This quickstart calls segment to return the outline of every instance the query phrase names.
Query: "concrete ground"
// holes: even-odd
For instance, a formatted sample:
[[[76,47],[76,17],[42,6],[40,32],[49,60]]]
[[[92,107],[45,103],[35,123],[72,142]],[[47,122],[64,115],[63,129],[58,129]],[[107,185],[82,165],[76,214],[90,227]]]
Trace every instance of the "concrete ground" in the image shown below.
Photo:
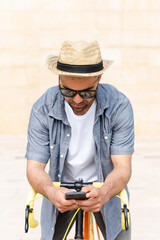
[[[130,207],[132,216],[132,240],[159,240],[160,236],[160,222],[159,218],[160,214],[160,186],[159,188],[160,180],[160,138],[136,138],[135,152],[133,158],[133,173],[129,184],[131,197]],[[30,229],[28,234],[24,233],[24,213],[26,197],[29,186],[26,179],[25,172],[26,161],[24,158],[26,143],[26,136],[20,136],[0,135],[0,210],[0,239],[7,240],[40,240],[40,226],[34,229]],[[35,206],[36,218],[39,219],[39,211],[41,200],[37,200]]]

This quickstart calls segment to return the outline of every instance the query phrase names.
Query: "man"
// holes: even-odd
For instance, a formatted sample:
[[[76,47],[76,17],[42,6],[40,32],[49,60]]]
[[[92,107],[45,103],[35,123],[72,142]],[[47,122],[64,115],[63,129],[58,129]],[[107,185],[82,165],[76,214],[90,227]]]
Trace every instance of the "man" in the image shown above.
[[[84,42],[73,42],[65,41],[62,46],[59,56],[49,56],[47,63],[49,69],[59,75],[59,86],[51,88],[35,103],[32,109],[28,131],[28,143],[26,155],[27,160],[27,177],[32,187],[38,192],[45,196],[42,207],[41,225],[42,227],[42,239],[47,240],[58,240],[62,239],[66,229],[75,209],[80,208],[86,211],[94,212],[98,223],[105,239],[110,240],[130,240],[130,231],[122,231],[121,224],[121,212],[119,199],[114,196],[122,190],[127,184],[131,176],[131,156],[133,152],[134,138],[134,127],[132,107],[129,101],[124,95],[111,85],[105,84],[99,84],[103,72],[111,65],[112,61],[102,60],[99,46],[96,41],[90,43]],[[65,200],[65,193],[70,190],[63,188],[55,188],[52,183],[54,181],[63,181],[74,182],[80,178],[83,178],[84,182],[90,182],[95,181],[104,182],[104,185],[99,189],[89,186],[84,187],[82,190],[86,192],[89,200]],[[50,158],[50,164],[49,173],[45,173],[45,168]]]

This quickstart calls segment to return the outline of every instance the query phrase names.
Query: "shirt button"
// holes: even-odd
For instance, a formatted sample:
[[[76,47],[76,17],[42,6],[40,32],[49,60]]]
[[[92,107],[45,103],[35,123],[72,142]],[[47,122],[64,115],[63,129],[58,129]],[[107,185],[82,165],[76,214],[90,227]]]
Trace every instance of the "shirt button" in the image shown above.
[[[61,155],[59,156],[62,158],[65,156]]]
[[[106,141],[108,138],[108,136],[105,136]]]
[[[52,228],[52,232],[54,229],[55,228]]]
[[[70,134],[67,134],[67,137],[70,137]]]
[[[50,146],[51,149],[53,149],[53,146]]]

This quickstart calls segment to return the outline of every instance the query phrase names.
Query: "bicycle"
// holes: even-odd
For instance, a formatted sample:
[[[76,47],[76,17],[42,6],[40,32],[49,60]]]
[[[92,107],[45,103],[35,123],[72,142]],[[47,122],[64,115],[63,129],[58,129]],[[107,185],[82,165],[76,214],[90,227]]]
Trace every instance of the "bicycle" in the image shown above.
[[[69,239],[71,240],[77,239],[82,240],[92,240],[93,238],[93,221],[91,213],[87,212],[85,212],[81,209],[77,209],[69,225],[63,238],[63,240],[65,240],[71,225],[75,217],[76,217],[75,239]],[[30,189],[30,191],[28,192],[26,208],[25,209],[25,231],[27,234],[29,227],[34,228],[38,226],[38,221],[34,219],[34,200],[40,198],[40,197],[36,198],[36,192],[34,189]],[[128,230],[130,225],[129,212],[128,196],[127,193],[125,189],[124,189],[116,196],[120,198],[121,204],[121,225],[123,230]],[[78,181],[73,183],[61,182],[53,182],[54,187],[65,187],[69,189],[75,189],[77,192],[73,194],[76,195],[81,195],[81,199],[85,198],[85,194],[81,192],[82,187],[86,186],[87,185],[92,185],[97,188],[98,188],[102,187],[103,183],[99,182],[94,182],[84,183],[82,179]],[[100,240],[100,236],[97,223],[96,224],[97,234]],[[84,219],[84,224],[83,222]]]

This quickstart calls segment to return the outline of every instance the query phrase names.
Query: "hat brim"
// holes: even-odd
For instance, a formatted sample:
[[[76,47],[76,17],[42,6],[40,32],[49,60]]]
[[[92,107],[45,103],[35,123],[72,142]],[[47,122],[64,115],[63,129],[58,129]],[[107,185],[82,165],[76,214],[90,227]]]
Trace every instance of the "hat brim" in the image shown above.
[[[101,75],[106,69],[110,67],[113,62],[112,60],[103,60],[103,69],[101,71],[90,73],[79,73],[65,72],[58,69],[57,68],[57,62],[59,58],[59,56],[49,55],[46,62],[46,67],[51,71],[58,75],[76,76],[85,77],[90,76],[94,76]]]

